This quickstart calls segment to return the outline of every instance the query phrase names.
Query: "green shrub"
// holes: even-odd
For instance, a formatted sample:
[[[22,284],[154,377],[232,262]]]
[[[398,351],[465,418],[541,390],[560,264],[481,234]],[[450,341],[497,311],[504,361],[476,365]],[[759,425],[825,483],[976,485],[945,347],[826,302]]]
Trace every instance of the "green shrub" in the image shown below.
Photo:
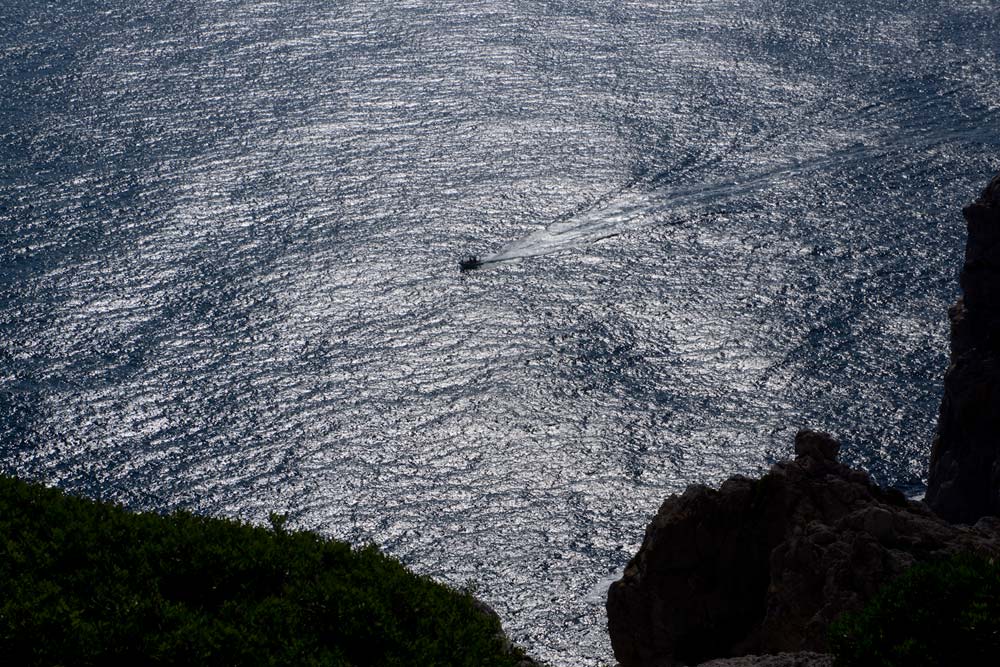
[[[357,548],[307,532],[287,532],[283,517],[271,515],[271,529],[179,512],[169,515],[129,513],[120,507],[69,496],[42,486],[0,476],[0,654],[4,664],[31,665],[433,665],[512,666],[517,660],[503,651],[498,622],[475,609],[473,597],[417,575],[373,547]]]
[[[949,559],[915,566],[886,586],[858,613],[844,615],[831,626],[830,643],[837,667],[935,667],[1000,665],[1000,563],[969,555],[960,555]]]

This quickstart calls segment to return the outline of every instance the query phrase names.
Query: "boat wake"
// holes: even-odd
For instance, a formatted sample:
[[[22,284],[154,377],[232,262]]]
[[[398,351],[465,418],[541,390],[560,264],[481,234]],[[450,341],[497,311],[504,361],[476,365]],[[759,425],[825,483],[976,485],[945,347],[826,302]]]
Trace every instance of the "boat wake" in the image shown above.
[[[653,189],[643,188],[647,182],[635,182],[586,209],[513,241],[497,253],[479,258],[479,264],[483,266],[566,251],[601,240],[649,227],[681,223],[733,205],[752,195],[800,178],[847,166],[852,162],[890,156],[900,150],[913,151],[926,150],[954,140],[983,141],[983,136],[976,130],[956,130],[945,134],[936,133],[932,137],[917,131],[888,143],[874,144],[858,143],[823,154],[796,160],[746,175],[692,184],[660,186]]]

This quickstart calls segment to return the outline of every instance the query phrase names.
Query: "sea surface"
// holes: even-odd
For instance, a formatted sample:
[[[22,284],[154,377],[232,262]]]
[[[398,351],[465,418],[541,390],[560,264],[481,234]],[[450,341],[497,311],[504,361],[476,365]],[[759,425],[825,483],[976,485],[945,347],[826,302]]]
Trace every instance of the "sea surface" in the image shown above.
[[[731,474],[757,474],[790,452],[799,427],[827,429],[843,440],[845,460],[912,495],[921,495],[948,351],[947,305],[955,298],[965,235],[960,210],[1000,167],[1000,0],[665,0],[659,1],[371,0],[4,0],[0,8],[0,470],[141,509],[179,508],[261,522],[270,511],[287,512],[292,524],[356,543],[374,542],[421,573],[473,588],[499,612],[513,639],[555,667],[612,664],[603,608],[605,591],[641,542],[645,525],[665,497],[692,483],[716,484]],[[480,270],[459,273],[458,261],[471,253],[488,261]]]

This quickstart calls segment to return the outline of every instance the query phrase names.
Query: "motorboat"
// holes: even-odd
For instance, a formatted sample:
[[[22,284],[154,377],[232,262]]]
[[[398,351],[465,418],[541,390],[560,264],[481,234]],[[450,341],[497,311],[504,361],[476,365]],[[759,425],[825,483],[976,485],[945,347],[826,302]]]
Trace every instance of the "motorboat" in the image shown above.
[[[476,255],[471,255],[460,261],[460,271],[464,272],[476,269],[482,266],[482,262]]]

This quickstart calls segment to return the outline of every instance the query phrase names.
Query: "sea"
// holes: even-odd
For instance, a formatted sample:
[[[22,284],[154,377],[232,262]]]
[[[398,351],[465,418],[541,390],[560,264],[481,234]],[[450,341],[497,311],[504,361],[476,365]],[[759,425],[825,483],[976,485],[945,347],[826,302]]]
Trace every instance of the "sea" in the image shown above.
[[[287,513],[290,524],[359,545],[373,543],[420,573],[472,591],[497,610],[512,639],[554,667],[613,665],[604,609],[605,591],[639,547],[647,524],[665,498],[692,484],[715,485],[733,474],[757,475],[792,452],[794,433],[804,427],[830,431],[843,442],[842,459],[916,498],[922,495],[948,354],[947,306],[957,298],[965,234],[961,210],[1000,168],[1000,0],[3,0],[0,10],[0,471],[142,510],[195,512],[263,523],[270,512]],[[483,266],[462,273],[458,263],[472,254]]]

